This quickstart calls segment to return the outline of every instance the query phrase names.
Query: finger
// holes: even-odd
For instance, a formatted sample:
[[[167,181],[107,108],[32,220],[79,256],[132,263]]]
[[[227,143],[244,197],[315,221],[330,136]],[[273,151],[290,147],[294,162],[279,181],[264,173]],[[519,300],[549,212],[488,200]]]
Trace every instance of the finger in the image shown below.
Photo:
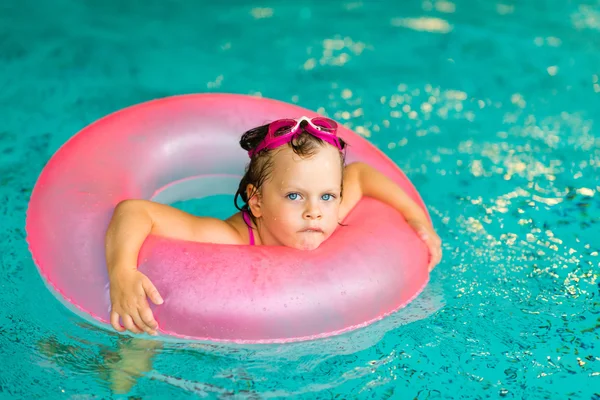
[[[421,229],[417,231],[417,232],[419,236],[423,241],[427,241],[430,239],[430,235],[429,235],[427,230],[425,229]]]
[[[154,304],[158,305],[163,304],[164,301],[156,288],[148,278],[146,277],[142,282],[142,286],[146,294]]]
[[[156,334],[156,329],[158,328],[158,324],[154,318],[152,311],[149,307],[140,310],[140,316],[142,320],[150,329],[152,331]]]
[[[436,254],[438,252],[439,246],[434,240],[433,238],[429,237],[425,240],[425,244],[427,245],[429,251],[432,255],[432,256]]]
[[[437,264],[441,261],[442,254],[441,252],[441,248],[437,247],[432,251],[432,253],[429,268],[430,271],[434,269]]]
[[[439,247],[433,243],[433,240],[428,240],[426,243],[428,247],[429,255],[430,256],[429,261],[428,267],[430,271],[431,271],[438,261],[439,249]]]
[[[430,256],[428,266],[428,270],[431,272],[434,268],[436,264],[435,261],[435,254],[431,252],[430,251]]]
[[[145,308],[149,308],[149,306],[145,298],[145,294],[141,294],[142,299],[141,303],[142,303],[138,308],[133,310],[130,314],[131,319],[132,319],[134,324],[139,330],[144,331],[149,333],[149,332],[153,330],[153,329],[145,324],[140,315],[139,311],[145,307]]]
[[[441,241],[435,232],[431,232],[433,231],[426,229],[421,230],[423,231],[419,231],[419,236],[423,242],[424,241],[428,246],[439,246],[441,243]]]
[[[141,334],[142,332],[134,323],[131,316],[129,315],[124,315],[122,317],[125,328],[130,331],[137,334]]]
[[[433,258],[433,256],[428,266],[428,271],[431,272],[434,268],[435,270],[435,268],[437,264]]]
[[[138,328],[146,332],[147,333],[149,333],[153,331],[153,329],[146,325],[140,316],[138,312],[132,314],[132,317],[133,321]]]
[[[124,332],[125,330],[125,328],[120,325],[119,320],[119,314],[115,311],[111,311],[110,319],[112,327],[119,332]]]
[[[437,252],[432,256],[431,269],[432,269],[439,264],[440,258],[440,256],[438,252]]]
[[[423,235],[419,234],[419,235],[426,246],[427,247],[428,255],[428,270],[431,271],[434,261],[435,247],[432,243],[431,238],[425,233],[421,234]]]

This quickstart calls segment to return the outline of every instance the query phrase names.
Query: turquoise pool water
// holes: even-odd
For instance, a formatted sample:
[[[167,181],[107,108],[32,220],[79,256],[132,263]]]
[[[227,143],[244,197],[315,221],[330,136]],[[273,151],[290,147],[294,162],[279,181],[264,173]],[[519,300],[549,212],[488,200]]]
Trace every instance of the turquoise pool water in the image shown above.
[[[186,0],[158,1],[5,1],[0,4],[0,304],[0,398],[80,399],[122,397],[139,398],[358,398],[457,399],[461,398],[600,399],[600,194],[599,177],[600,155],[600,6],[597,1],[416,1],[265,1],[251,5],[239,0],[223,3]],[[47,291],[34,266],[25,242],[24,221],[29,195],[39,173],[53,152],[79,129],[106,114],[132,104],[164,96],[193,92],[232,92],[266,96],[316,109],[345,123],[380,147],[407,173],[421,192],[444,244],[444,261],[433,271],[428,289],[406,309],[371,327],[326,340],[282,346],[238,346],[174,344],[129,339],[93,327],[68,311]],[[225,216],[228,211],[221,198],[179,205]]]

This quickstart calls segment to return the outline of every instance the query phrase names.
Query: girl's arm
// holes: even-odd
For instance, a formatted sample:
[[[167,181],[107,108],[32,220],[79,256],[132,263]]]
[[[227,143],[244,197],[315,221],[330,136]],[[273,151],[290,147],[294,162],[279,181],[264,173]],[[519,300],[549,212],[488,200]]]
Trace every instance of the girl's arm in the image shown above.
[[[226,221],[210,218],[197,217],[169,206],[143,200],[127,200],[118,204],[114,212],[106,234],[105,252],[110,284],[110,293],[112,306],[111,315],[111,325],[120,332],[125,330],[119,323],[120,316],[125,328],[135,333],[145,332],[156,335],[157,324],[146,299],[147,296],[156,304],[162,304],[163,301],[158,291],[146,276],[137,270],[137,262],[140,249],[148,235],[152,234],[182,240],[230,244],[243,244],[243,239],[236,229]]]
[[[441,242],[426,214],[420,206],[415,202],[393,181],[376,169],[364,163],[357,162],[348,165],[344,172],[343,197],[340,209],[340,219],[342,221],[363,196],[372,197],[391,206],[400,212],[409,224],[419,235],[429,248],[431,255],[429,267],[430,271],[441,259]]]

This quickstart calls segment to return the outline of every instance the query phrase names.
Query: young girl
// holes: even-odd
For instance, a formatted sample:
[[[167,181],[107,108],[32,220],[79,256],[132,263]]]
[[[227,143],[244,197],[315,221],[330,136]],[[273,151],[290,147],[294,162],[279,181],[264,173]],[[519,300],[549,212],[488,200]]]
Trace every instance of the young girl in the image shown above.
[[[431,255],[429,267],[430,271],[441,259],[441,242],[422,209],[392,181],[373,168],[363,163],[344,164],[345,142],[337,136],[337,124],[332,120],[321,117],[309,118],[304,117],[297,119],[283,119],[247,131],[240,140],[241,147],[248,151],[250,162],[233,201],[240,211],[224,221],[213,218],[194,216],[169,206],[143,200],[127,200],[119,203],[115,210],[106,235],[106,257],[110,282],[111,312],[111,324],[117,331],[146,332],[155,336],[158,327],[146,298],[158,305],[163,301],[158,291],[146,276],[137,270],[138,253],[146,237],[151,234],[182,240],[226,244],[286,246],[302,250],[313,250],[330,237],[362,196],[369,196],[386,203],[398,210],[428,246]],[[124,328],[118,323],[121,317]]]

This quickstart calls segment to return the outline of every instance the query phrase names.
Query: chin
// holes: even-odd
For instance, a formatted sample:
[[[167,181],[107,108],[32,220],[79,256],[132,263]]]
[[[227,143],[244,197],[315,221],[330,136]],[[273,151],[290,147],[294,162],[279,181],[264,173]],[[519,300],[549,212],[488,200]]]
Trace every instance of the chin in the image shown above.
[[[301,240],[297,242],[296,243],[293,247],[297,249],[305,251],[309,251],[317,249],[325,240],[327,238],[312,238],[308,240]]]
[[[299,246],[295,247],[300,250],[307,251],[311,251],[316,249],[320,246],[322,242],[318,242],[320,243],[308,243],[300,244]]]

